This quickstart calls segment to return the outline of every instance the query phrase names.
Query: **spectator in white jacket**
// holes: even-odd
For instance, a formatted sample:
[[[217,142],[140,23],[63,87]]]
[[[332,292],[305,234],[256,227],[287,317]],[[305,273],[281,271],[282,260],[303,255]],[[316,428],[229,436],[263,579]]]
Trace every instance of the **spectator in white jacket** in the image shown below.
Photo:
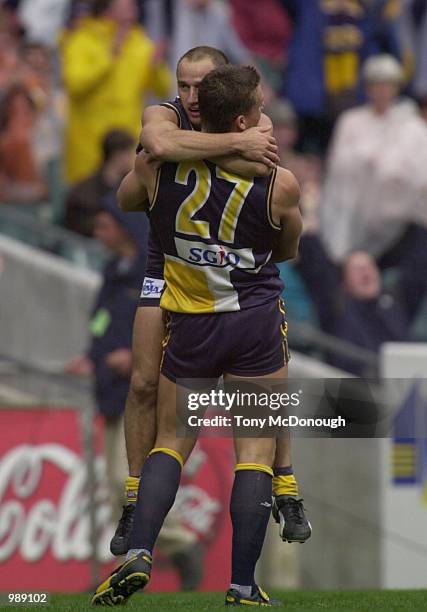
[[[334,261],[341,262],[349,252],[358,249],[368,250],[378,261],[405,238],[408,228],[414,226],[424,229],[427,225],[427,126],[418,113],[417,107],[411,101],[398,98],[401,81],[401,67],[392,56],[381,55],[370,58],[365,64],[363,71],[369,103],[343,113],[335,128],[329,156],[325,184],[322,192],[320,209],[322,239]]]

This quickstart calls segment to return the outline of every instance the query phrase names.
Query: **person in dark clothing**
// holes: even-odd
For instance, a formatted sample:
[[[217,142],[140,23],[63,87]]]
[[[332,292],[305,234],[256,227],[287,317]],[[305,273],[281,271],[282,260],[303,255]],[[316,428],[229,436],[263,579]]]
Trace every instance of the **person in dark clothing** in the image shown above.
[[[65,205],[65,211],[64,226],[68,229],[88,237],[93,237],[95,215],[104,199],[114,194],[123,178],[133,166],[135,143],[133,137],[123,130],[113,130],[107,133],[103,143],[103,163],[96,173],[73,187],[68,194]]]
[[[378,266],[382,270],[397,268],[399,277],[399,299],[404,307],[408,318],[412,321],[417,315],[427,290],[427,229],[415,223],[411,223],[406,226],[401,236],[394,245],[385,252],[378,260]]]
[[[121,505],[123,474],[127,474],[127,464],[123,440],[123,412],[128,390],[131,368],[132,327],[142,282],[145,272],[147,242],[148,238],[148,220],[145,214],[137,213],[121,213],[113,197],[104,200],[94,216],[94,236],[113,253],[103,272],[103,281],[95,302],[89,326],[90,338],[88,351],[84,357],[79,357],[71,361],[66,368],[67,372],[75,374],[94,374],[96,404],[105,421],[105,449],[108,479],[111,490],[111,495],[114,511],[120,516]]]
[[[404,341],[408,339],[409,327],[414,313],[402,302],[383,290],[379,268],[372,257],[366,251],[355,251],[349,254],[341,270],[329,260],[318,237],[314,235],[304,235],[300,242],[300,255],[297,268],[304,280],[318,313],[321,330],[372,352],[377,352],[383,343],[389,341]],[[329,354],[326,358],[330,364],[359,376],[364,375],[364,366],[359,362],[341,355]]]

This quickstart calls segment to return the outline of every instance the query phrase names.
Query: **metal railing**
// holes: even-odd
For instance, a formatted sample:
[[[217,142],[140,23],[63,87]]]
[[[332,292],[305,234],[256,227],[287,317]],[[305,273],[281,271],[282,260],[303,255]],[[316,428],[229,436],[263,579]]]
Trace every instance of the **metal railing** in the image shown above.
[[[367,350],[347,341],[323,332],[310,323],[289,320],[290,336],[290,342],[291,346],[295,344],[298,349],[320,358],[326,354],[333,354],[356,362],[362,366],[365,377],[373,378],[377,378],[379,370],[379,360],[378,356],[375,352]]]
[[[51,223],[49,217],[49,210],[50,204],[29,204],[13,205],[0,203],[0,232],[10,237],[25,243],[26,245],[39,248],[66,259],[81,267],[100,271],[105,263],[108,256],[104,247],[96,240],[82,236]]]

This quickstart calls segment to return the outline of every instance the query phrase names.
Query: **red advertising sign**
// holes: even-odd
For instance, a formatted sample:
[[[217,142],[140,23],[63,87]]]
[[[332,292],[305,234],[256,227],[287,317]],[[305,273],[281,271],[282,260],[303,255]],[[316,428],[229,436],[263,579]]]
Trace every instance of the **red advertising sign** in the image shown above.
[[[77,592],[90,589],[90,561],[91,557],[89,507],[86,466],[82,448],[78,412],[72,409],[0,410],[0,561],[2,568],[0,575],[0,591],[13,590],[56,591]],[[231,528],[228,516],[228,507],[232,474],[232,450],[230,440],[204,438],[197,446],[186,468],[174,510],[185,525],[203,545],[204,576],[200,586],[201,590],[224,590],[229,583],[230,565],[224,561],[230,558]],[[96,492],[99,559],[102,577],[114,568],[114,561],[109,553],[109,542],[112,532],[105,474],[105,464],[102,454],[102,421],[97,422],[95,471],[97,478]],[[159,563],[153,574],[149,590],[176,590],[179,586],[178,578],[170,563],[159,552]]]

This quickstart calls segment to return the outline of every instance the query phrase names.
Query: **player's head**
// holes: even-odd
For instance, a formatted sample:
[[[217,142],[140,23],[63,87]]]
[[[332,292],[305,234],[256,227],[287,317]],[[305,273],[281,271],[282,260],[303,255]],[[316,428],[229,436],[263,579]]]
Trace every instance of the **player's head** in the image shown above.
[[[370,254],[364,251],[355,251],[350,253],[344,263],[343,270],[343,279],[346,291],[353,297],[359,300],[371,300],[375,299],[379,296],[381,289],[381,279],[379,271],[374,259]]]
[[[207,74],[199,86],[199,106],[203,131],[221,133],[233,131],[241,131],[258,125],[264,102],[262,90],[260,84],[260,75],[254,67],[248,66],[235,66],[230,65],[220,67]]]
[[[206,74],[218,67],[229,64],[229,60],[223,52],[215,48],[207,46],[200,46],[189,50],[179,59],[176,70],[178,93],[184,108],[192,124],[195,128],[200,129],[200,117],[198,105],[198,88],[200,83]]]

